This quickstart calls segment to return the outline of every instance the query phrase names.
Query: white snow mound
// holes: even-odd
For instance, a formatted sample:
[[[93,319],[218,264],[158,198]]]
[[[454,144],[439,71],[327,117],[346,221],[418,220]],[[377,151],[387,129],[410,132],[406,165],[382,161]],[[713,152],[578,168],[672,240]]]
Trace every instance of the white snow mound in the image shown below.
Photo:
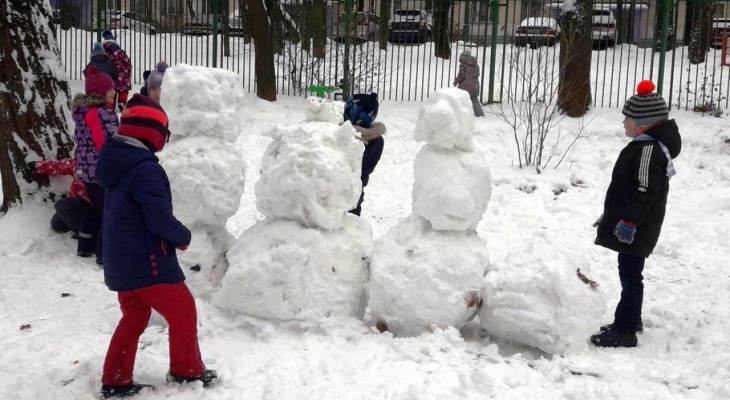
[[[208,300],[212,294],[217,291],[228,267],[226,253],[236,239],[223,226],[217,229],[210,227],[201,228],[197,227],[191,229],[192,237],[188,250],[183,252],[178,251],[177,255],[180,265],[186,276],[186,283],[197,296]]]
[[[173,135],[173,141],[177,135],[185,137],[192,136],[202,136],[219,138],[231,142],[235,142],[243,128],[243,121],[241,117],[243,111],[244,91],[240,76],[234,72],[223,69],[201,67],[184,64],[178,64],[165,70],[160,103],[169,117],[169,128]]]
[[[474,151],[473,134],[475,122],[471,100],[466,91],[455,88],[446,88],[434,92],[420,109],[414,134],[415,141],[422,141],[448,149],[455,149],[465,151]]]
[[[583,350],[587,345],[589,337],[597,331],[606,310],[606,301],[602,289],[583,280],[591,278],[586,262],[582,262],[574,255],[568,255],[543,242],[534,240],[526,250],[507,256],[503,267],[490,273],[484,280],[485,284],[482,294],[483,302],[479,312],[480,324],[491,335],[517,343],[534,347],[551,354],[564,354]],[[585,279],[580,278],[577,272],[579,268]]]
[[[307,106],[305,110],[305,121],[310,122],[329,122],[338,124],[344,120],[343,116],[344,112],[345,103],[341,101],[327,99],[316,97],[309,97],[305,100],[307,101]]]
[[[157,155],[170,180],[173,202],[174,215],[190,229],[198,224],[216,226],[225,226],[227,219],[237,212],[244,189],[246,165],[241,155],[232,144],[223,140],[199,136],[195,136],[167,144],[162,152]]]
[[[377,241],[374,249],[369,282],[367,287],[373,319],[386,324],[389,331],[399,336],[418,335],[432,330],[432,324],[442,328],[449,326],[459,329],[476,314],[476,307],[484,276],[489,268],[489,257],[485,242],[474,231],[436,231],[431,228],[429,222],[414,214],[396,225],[383,237]]]
[[[363,317],[366,305],[364,286],[368,276],[368,265],[373,246],[371,229],[366,220],[347,214],[342,229],[331,231],[307,228],[296,222],[262,220],[244,232],[229,252],[230,266],[223,281],[221,290],[213,296],[214,303],[224,309],[234,312],[267,319],[288,320],[317,320],[328,317]]]
[[[433,145],[427,144],[420,151],[414,161],[415,180],[412,193],[414,213],[429,220],[435,230],[474,230],[485,212],[491,196],[491,176],[489,166],[481,153],[449,150]]]
[[[354,137],[355,131],[349,122],[341,126],[320,122],[311,122],[289,127],[275,127],[266,134],[275,140],[268,146],[262,159],[261,176],[255,187],[257,209],[269,219],[285,219],[299,222],[310,228],[338,229],[343,226],[345,214],[356,206],[361,190],[360,178],[363,149],[363,144]]]

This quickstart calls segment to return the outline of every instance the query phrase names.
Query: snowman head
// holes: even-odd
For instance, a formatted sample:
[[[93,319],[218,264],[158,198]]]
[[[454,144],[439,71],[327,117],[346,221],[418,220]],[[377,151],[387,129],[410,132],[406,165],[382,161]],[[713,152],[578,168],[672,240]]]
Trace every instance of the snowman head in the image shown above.
[[[420,110],[414,135],[415,141],[422,141],[448,149],[455,149],[465,151],[471,151],[475,148],[473,142],[474,116],[470,98],[467,92],[454,88],[438,90],[427,100]]]

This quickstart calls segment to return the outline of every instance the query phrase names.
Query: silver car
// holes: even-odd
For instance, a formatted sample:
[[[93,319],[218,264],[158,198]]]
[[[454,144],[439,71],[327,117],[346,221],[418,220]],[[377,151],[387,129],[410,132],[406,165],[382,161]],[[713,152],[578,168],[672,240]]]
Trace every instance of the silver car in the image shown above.
[[[345,37],[348,37],[350,41],[363,41],[374,40],[378,37],[380,30],[380,18],[374,14],[361,12],[357,12],[350,15],[350,21],[349,32],[347,32],[346,23],[346,13],[340,13],[338,18],[332,31],[332,38],[336,40],[344,40]]]

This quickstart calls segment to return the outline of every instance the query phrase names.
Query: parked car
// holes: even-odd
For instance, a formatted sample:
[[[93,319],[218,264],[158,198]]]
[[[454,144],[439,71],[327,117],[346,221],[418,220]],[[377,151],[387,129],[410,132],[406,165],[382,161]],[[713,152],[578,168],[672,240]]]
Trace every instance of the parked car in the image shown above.
[[[560,29],[556,20],[552,18],[544,17],[532,17],[522,21],[515,31],[515,46],[522,47],[529,45],[532,47],[549,46],[554,46],[559,39]]]
[[[433,19],[430,13],[424,10],[417,9],[415,10],[397,10],[394,12],[393,19],[389,26],[388,40],[391,42],[422,43],[431,40],[433,24]]]
[[[149,34],[152,35],[156,34],[156,28],[148,22],[139,14],[135,12],[125,12],[117,10],[102,10],[101,15],[102,20],[101,25],[101,29],[122,29]],[[96,15],[93,15],[92,20],[92,29],[96,29],[97,25],[96,19]]]
[[[593,10],[592,23],[592,37],[593,43],[598,45],[605,44],[609,47],[614,47],[617,33],[616,28],[616,20],[610,8],[606,6],[595,5]]]
[[[218,34],[223,33],[226,21],[223,15],[217,15],[217,19],[214,14],[200,14],[183,24],[182,32],[185,34],[196,35],[209,35],[213,33],[213,23],[216,22],[217,27],[216,29]],[[238,11],[236,11],[229,16],[229,22],[228,26],[230,36],[243,35],[243,27],[241,18],[238,15]]]
[[[361,12],[350,13],[350,17],[349,34],[346,25],[347,13],[340,13],[338,18],[332,31],[332,38],[336,40],[343,40],[346,36],[352,41],[356,40],[360,41],[375,40],[379,33],[380,29],[380,18],[374,14]]]
[[[717,49],[721,49],[722,45],[722,40],[723,36],[730,36],[730,18],[715,18],[712,23],[711,32],[711,47]]]

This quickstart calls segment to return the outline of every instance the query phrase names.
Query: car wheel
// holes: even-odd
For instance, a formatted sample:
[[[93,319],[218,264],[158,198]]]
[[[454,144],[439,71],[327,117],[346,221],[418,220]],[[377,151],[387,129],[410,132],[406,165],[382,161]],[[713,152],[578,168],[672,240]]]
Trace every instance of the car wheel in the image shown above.
[[[149,31],[149,35],[156,35],[156,31],[154,29],[150,29]]]
[[[615,40],[610,40],[607,42],[607,46],[611,48],[615,47]]]

